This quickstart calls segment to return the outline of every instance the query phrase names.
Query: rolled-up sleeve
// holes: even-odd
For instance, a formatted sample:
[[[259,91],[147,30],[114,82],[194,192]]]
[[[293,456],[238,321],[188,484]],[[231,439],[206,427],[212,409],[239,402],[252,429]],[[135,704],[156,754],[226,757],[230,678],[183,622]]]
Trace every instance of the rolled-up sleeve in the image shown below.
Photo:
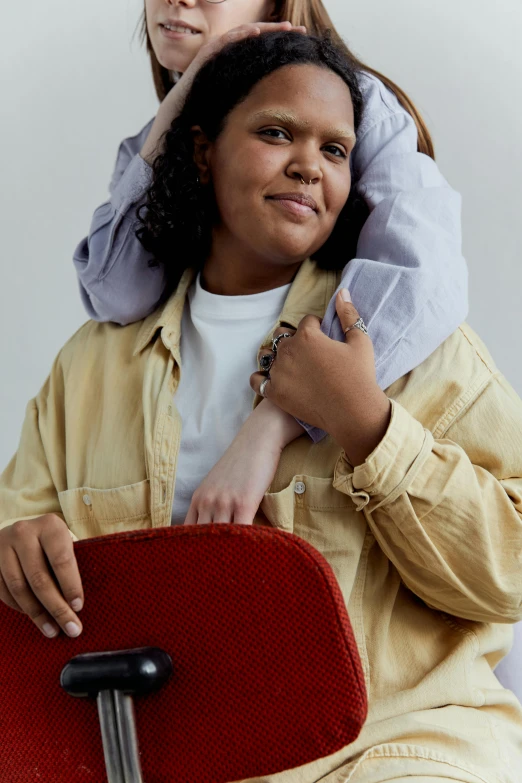
[[[140,157],[139,152],[150,129],[150,123],[137,136],[124,140],[120,146],[110,187],[110,199],[95,210],[88,235],[77,246],[73,258],[79,282],[81,299],[88,314],[94,320],[115,322],[123,325],[140,320],[152,312],[160,301],[165,290],[166,280],[163,268],[151,266],[152,256],[143,247],[135,235],[137,225],[136,211],[143,202],[152,180],[152,168]]]
[[[40,413],[37,402],[34,398],[28,403],[18,450],[0,477],[0,530],[20,520],[30,520],[46,514],[56,514],[63,518],[57,490],[52,475],[40,431]]]
[[[352,497],[357,509],[363,512],[379,545],[399,572],[405,584],[429,606],[454,615],[479,622],[516,622],[522,618],[522,431],[522,402],[501,375],[495,375],[470,406],[448,427],[444,438],[438,439],[397,402],[392,402],[392,417],[387,434],[364,464],[353,469],[342,454],[336,467],[334,487]]]

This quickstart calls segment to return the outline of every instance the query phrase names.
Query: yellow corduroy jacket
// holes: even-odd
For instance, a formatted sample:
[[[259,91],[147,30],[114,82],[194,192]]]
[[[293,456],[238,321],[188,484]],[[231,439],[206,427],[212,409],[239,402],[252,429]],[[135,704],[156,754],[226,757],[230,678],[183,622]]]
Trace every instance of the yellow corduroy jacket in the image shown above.
[[[304,434],[284,450],[277,473],[262,503],[259,520],[298,535],[322,552],[333,568],[343,592],[362,659],[369,697],[369,719],[358,740],[334,757],[263,780],[306,783],[325,778],[329,781],[383,781],[421,772],[457,780],[510,783],[522,780],[522,709],[513,695],[501,687],[492,670],[513,642],[511,624],[522,618],[522,402],[497,369],[481,340],[464,324],[423,364],[387,389],[394,410],[386,436],[364,464],[352,469],[339,445],[329,436],[316,445]],[[187,269],[170,301],[144,321],[124,327],[88,321],[61,351],[41,392],[29,403],[18,452],[0,478],[0,527],[51,512],[62,516],[77,539],[117,532],[170,525],[181,425],[174,398],[180,375],[180,335],[183,306],[193,273]],[[337,273],[321,271],[309,260],[299,269],[278,322],[296,327],[308,312],[322,317],[339,280]]]

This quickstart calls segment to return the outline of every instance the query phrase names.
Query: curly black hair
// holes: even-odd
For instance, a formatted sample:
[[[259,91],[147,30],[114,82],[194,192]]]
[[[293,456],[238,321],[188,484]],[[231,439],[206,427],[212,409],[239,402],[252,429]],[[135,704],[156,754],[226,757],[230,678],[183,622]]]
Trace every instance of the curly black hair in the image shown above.
[[[196,77],[181,114],[174,120],[163,141],[163,150],[153,163],[153,179],[145,202],[137,210],[139,226],[135,234],[145,249],[153,254],[152,265],[164,264],[171,291],[186,268],[202,269],[210,250],[216,206],[211,188],[199,185],[198,170],[194,161],[194,144],[191,129],[198,124],[211,142],[215,141],[222,131],[229,114],[251,91],[256,84],[273,72],[288,65],[311,64],[330,70],[343,79],[350,91],[354,109],[355,132],[360,124],[363,103],[358,81],[359,69],[353,61],[326,36],[321,38],[293,32],[276,32],[242,40],[225,47],[202,67]],[[365,203],[353,189],[329,239],[314,255],[314,259],[322,269],[342,269],[354,255],[360,230],[368,214]]]

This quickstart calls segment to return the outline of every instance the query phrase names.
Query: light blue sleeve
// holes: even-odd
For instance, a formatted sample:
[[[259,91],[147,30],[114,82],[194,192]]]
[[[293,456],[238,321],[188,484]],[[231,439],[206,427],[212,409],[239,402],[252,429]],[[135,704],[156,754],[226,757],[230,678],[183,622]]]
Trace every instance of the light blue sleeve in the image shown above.
[[[355,306],[367,325],[374,346],[378,384],[384,389],[424,361],[465,320],[468,310],[468,273],[461,246],[461,198],[445,181],[432,158],[417,152],[417,131],[413,119],[379,80],[364,74],[362,81],[365,109],[354,154],[353,168],[358,190],[368,205],[370,214],[360,234],[356,258],[350,260],[344,270],[340,287],[348,288]],[[322,331],[333,339],[345,340],[336,314],[334,297],[329,305],[322,324]],[[308,425],[303,425],[315,442],[322,439],[325,433]]]
[[[152,181],[152,169],[138,154],[151,128],[152,120],[138,135],[124,140],[120,146],[110,188],[110,199],[95,210],[88,235],[83,239],[76,249],[73,259],[78,276],[81,298],[90,318],[100,321],[112,321],[124,325],[144,318],[156,308],[165,290],[165,276],[163,267],[150,267],[151,254],[147,253],[135,235],[137,225],[135,213]]]

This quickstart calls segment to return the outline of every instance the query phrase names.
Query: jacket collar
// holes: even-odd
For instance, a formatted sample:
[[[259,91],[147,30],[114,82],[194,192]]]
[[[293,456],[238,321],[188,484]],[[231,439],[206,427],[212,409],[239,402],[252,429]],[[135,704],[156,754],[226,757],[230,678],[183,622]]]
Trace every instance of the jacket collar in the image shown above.
[[[310,314],[322,318],[338,284],[339,272],[318,269],[316,263],[308,259],[301,265],[291,287],[278,320],[279,324],[284,324],[296,329],[304,316]],[[181,333],[181,324],[184,305],[188,289],[196,275],[194,269],[187,269],[183,274],[176,290],[167,302],[144,320],[139,330],[134,352],[135,356],[145,349],[160,330],[168,343],[171,347],[179,344]]]

